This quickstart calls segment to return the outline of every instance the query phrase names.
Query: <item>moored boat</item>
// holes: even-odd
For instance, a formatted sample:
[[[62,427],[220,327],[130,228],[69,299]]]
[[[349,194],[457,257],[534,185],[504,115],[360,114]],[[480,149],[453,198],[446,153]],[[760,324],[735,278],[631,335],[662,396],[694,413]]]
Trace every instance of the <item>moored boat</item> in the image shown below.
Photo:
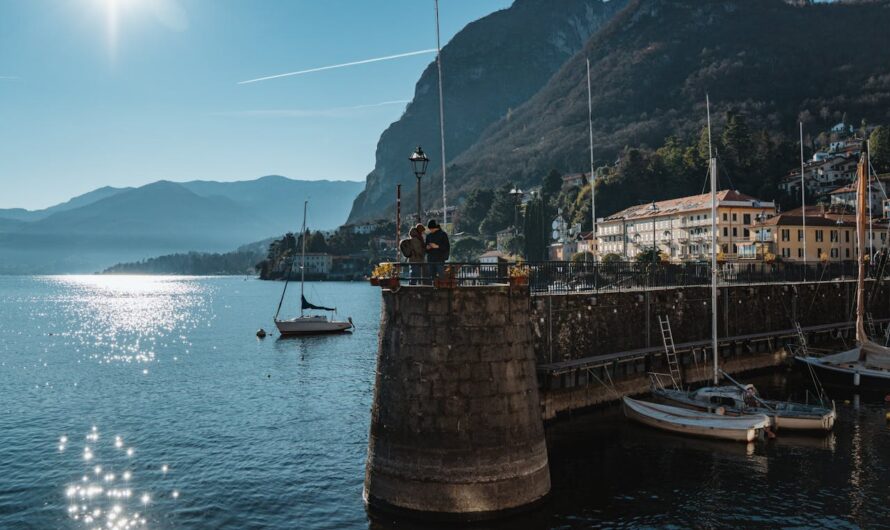
[[[672,404],[704,411],[714,411],[719,408],[727,415],[763,414],[771,418],[775,427],[779,430],[785,429],[807,431],[828,431],[833,428],[836,418],[836,410],[825,406],[760,399],[754,386],[749,384],[742,386],[710,386],[688,391],[665,388],[653,388],[653,395]]]
[[[709,412],[703,412],[680,407],[647,402],[624,397],[623,402],[624,413],[629,418],[645,425],[666,431],[688,435],[732,441],[751,442],[763,436],[770,427],[771,419],[764,414],[733,416],[727,416]]]
[[[305,296],[305,275],[306,265],[305,261],[306,249],[306,221],[308,205],[308,201],[304,201],[303,223],[301,233],[302,246],[301,253],[301,299],[300,316],[292,319],[278,319],[286,293],[290,277],[290,269],[286,277],[280,301],[274,319],[275,324],[282,336],[292,336],[337,333],[344,333],[354,328],[351,317],[345,321],[338,321],[334,319],[336,308],[321,306],[310,303]],[[330,313],[330,319],[327,315],[311,314],[305,314],[307,310],[325,311]]]

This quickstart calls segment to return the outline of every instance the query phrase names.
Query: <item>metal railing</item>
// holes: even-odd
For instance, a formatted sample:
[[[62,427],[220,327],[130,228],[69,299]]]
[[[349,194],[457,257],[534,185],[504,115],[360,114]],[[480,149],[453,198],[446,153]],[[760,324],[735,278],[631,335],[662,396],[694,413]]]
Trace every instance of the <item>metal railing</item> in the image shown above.
[[[706,262],[665,263],[615,262],[577,262],[547,261],[522,263],[522,272],[526,274],[529,288],[532,293],[556,293],[642,290],[660,288],[703,286],[710,285],[710,264]],[[718,280],[721,285],[836,281],[856,279],[858,265],[853,261],[837,261],[805,265],[799,263],[729,262],[721,264],[718,271]],[[501,284],[509,283],[514,263],[449,262],[437,265],[426,263],[392,263],[402,285],[430,285],[467,286]],[[867,269],[868,277],[873,279],[880,275],[879,267],[870,265]]]

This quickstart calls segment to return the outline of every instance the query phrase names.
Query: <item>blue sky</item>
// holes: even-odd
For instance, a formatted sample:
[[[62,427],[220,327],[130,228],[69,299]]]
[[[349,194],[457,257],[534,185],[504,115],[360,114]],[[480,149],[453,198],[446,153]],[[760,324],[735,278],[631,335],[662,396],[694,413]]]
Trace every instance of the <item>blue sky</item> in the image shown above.
[[[135,186],[157,180],[245,180],[268,174],[282,174],[293,178],[362,180],[373,167],[375,146],[380,133],[402,113],[423,68],[435,58],[434,53],[247,84],[237,82],[260,77],[433,48],[435,44],[433,0],[1,0],[0,5],[0,207],[42,208],[104,185]],[[511,0],[440,0],[444,44],[469,21],[509,6]]]

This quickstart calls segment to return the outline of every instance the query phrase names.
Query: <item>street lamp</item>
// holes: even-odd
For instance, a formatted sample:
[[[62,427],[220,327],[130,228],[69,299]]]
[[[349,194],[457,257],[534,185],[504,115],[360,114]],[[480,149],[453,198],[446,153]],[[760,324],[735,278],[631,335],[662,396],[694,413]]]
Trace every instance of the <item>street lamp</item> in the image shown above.
[[[519,210],[524,193],[521,189],[517,188],[513,188],[509,192],[516,202],[514,213],[514,233],[518,235],[519,229]]]
[[[408,158],[412,165],[412,168],[417,180],[417,222],[422,223],[421,194],[421,179],[425,174],[429,159],[425,154],[420,146],[418,146],[413,154]]]

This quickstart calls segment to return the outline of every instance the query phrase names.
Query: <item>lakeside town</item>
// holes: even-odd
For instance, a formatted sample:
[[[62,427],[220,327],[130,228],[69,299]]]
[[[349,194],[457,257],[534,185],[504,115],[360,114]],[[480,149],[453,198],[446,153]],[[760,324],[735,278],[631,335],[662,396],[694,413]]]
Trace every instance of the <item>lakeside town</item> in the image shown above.
[[[511,185],[494,190],[476,190],[460,205],[447,211],[452,241],[452,260],[457,262],[504,263],[547,261],[592,261],[613,262],[657,259],[668,264],[708,260],[711,236],[710,193],[686,196],[635,205],[597,219],[594,239],[589,215],[590,173],[561,174],[554,171],[543,178],[541,184],[522,191]],[[830,263],[855,259],[855,188],[856,168],[863,142],[872,142],[872,166],[890,170],[884,157],[890,147],[886,127],[863,126],[858,129],[842,121],[813,140],[813,154],[800,167],[792,168],[777,181],[782,201],[754,196],[736,189],[719,189],[716,226],[719,262],[761,263]],[[309,280],[351,280],[364,278],[376,263],[399,260],[395,219],[344,225],[337,230],[308,232],[305,272]],[[869,255],[887,248],[890,204],[887,193],[890,172],[878,173],[869,184],[867,245]],[[282,279],[290,269],[302,243],[300,236],[290,233],[269,245],[268,257],[256,266],[261,279]],[[420,219],[442,219],[442,210],[425,210]],[[596,170],[597,180],[606,178],[612,168],[602,167]],[[416,213],[407,213],[406,219],[417,219]],[[793,206],[783,211],[782,202]],[[806,191],[801,198],[802,182]],[[807,206],[799,206],[803,197]]]

